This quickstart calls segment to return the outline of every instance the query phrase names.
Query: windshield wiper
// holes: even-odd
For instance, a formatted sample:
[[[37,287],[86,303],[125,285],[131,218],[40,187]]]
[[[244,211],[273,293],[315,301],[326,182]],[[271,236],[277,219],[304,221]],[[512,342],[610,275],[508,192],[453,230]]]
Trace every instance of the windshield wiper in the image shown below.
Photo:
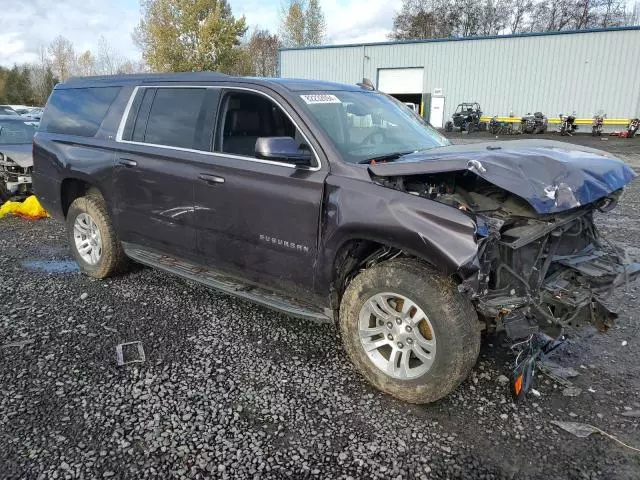
[[[360,160],[357,164],[369,164],[372,162],[387,161],[391,161],[396,160],[406,155],[413,153],[413,151],[406,151],[404,152],[397,152],[381,156]]]

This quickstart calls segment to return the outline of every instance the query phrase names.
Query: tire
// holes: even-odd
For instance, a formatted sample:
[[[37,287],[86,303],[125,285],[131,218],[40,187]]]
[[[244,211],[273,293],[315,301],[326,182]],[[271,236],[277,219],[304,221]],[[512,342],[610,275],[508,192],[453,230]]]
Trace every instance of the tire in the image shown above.
[[[418,404],[433,402],[449,394],[469,375],[479,355],[480,343],[480,323],[471,302],[458,291],[454,282],[423,262],[405,258],[384,262],[362,272],[348,285],[341,302],[339,322],[343,345],[352,363],[363,377],[376,388],[403,401]],[[386,295],[390,293],[405,297],[423,311],[429,324],[426,329],[435,341],[435,353],[427,370],[418,375],[408,375],[404,378],[396,378],[382,370],[366,352],[363,342],[379,341],[374,337],[361,340],[360,331],[362,322],[372,322],[376,330],[395,328],[387,336],[383,333],[379,340],[387,342],[391,333],[398,335],[395,339],[398,343],[389,342],[390,356],[401,350],[400,364],[408,354],[408,362],[417,363],[418,358],[406,352],[418,345],[418,340],[411,340],[412,348],[406,335],[416,335],[423,331],[422,322],[402,324],[400,320],[379,323],[375,315],[369,316],[368,305],[373,296],[380,294]],[[407,324],[414,325],[414,333],[405,333]],[[408,344],[406,350],[400,343],[402,339]],[[393,308],[387,300],[386,306]],[[389,367],[393,362],[386,361]],[[410,318],[403,321],[414,321]],[[416,312],[414,316],[421,316]]]
[[[453,131],[453,125],[451,121],[447,121],[445,124],[445,131],[450,133],[451,132]]]
[[[82,272],[87,275],[99,279],[106,278],[125,271],[128,264],[128,261],[116,234],[104,199],[98,190],[92,188],[85,196],[75,199],[70,206],[66,217],[67,237],[71,251]],[[96,263],[89,262],[78,249],[75,231],[76,220],[83,214],[88,216],[94,223],[98,230],[101,241],[101,247],[99,257]]]
[[[484,132],[485,130],[486,132],[488,127],[487,122],[480,122],[479,125],[479,131]]]
[[[472,130],[472,123],[470,122],[465,122],[464,125],[463,130],[467,132],[467,134],[470,134]]]

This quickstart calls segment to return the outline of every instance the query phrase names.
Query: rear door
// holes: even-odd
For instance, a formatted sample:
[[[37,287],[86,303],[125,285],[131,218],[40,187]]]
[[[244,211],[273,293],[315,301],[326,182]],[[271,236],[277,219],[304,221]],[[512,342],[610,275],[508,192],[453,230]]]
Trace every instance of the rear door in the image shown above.
[[[117,153],[114,180],[115,204],[115,220],[123,241],[130,242],[187,258],[195,257],[196,243],[194,208],[194,186],[199,170],[199,157],[207,156],[212,134],[205,127],[207,112],[204,107],[213,91],[204,87],[162,87],[137,87],[131,100],[126,119],[121,125],[117,139],[121,144]]]
[[[218,111],[215,129],[212,156],[199,158],[199,179],[195,188],[195,211],[198,250],[203,262],[234,273],[246,279],[272,288],[302,296],[313,289],[320,216],[322,204],[324,181],[328,170],[326,165],[321,166],[315,153],[313,167],[297,167],[290,163],[255,158],[255,142],[258,137],[289,136],[314,149],[309,142],[309,131],[305,134],[294,123],[295,111],[281,99],[257,86],[255,90],[241,89],[224,89],[215,107]]]

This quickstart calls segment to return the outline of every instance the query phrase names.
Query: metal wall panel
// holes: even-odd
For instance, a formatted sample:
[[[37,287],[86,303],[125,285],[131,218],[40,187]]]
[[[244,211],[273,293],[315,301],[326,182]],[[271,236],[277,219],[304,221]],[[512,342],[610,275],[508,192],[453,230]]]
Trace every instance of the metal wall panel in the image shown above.
[[[536,111],[542,111],[548,116],[576,112],[577,117],[589,117],[602,108],[610,118],[630,118],[640,116],[640,90],[637,81],[640,70],[640,29],[628,29],[577,33],[530,36],[512,36],[486,39],[368,45],[286,50],[280,51],[280,74],[284,77],[319,79],[353,84],[366,77],[376,82],[378,68],[424,67],[424,92],[432,92],[434,88],[444,88],[446,119],[450,116],[458,103],[465,101],[478,101],[486,114],[508,115],[511,111],[517,116]]]

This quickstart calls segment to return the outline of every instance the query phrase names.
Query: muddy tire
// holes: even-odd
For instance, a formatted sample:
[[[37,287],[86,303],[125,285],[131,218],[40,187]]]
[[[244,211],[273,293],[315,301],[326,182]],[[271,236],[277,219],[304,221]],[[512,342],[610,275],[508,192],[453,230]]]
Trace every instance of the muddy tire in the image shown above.
[[[66,217],[67,237],[71,251],[82,272],[87,275],[96,278],[105,278],[126,271],[128,261],[116,234],[104,199],[98,190],[90,189],[85,196],[75,199],[70,206]]]
[[[471,302],[458,291],[454,282],[423,262],[413,259],[394,259],[377,265],[362,272],[350,283],[342,298],[339,323],[343,344],[350,360],[367,381],[378,389],[403,401],[419,404],[433,402],[449,394],[468,376],[476,362],[480,347],[480,323]],[[386,318],[371,312],[384,313],[393,310]],[[381,345],[373,350],[373,345]]]

